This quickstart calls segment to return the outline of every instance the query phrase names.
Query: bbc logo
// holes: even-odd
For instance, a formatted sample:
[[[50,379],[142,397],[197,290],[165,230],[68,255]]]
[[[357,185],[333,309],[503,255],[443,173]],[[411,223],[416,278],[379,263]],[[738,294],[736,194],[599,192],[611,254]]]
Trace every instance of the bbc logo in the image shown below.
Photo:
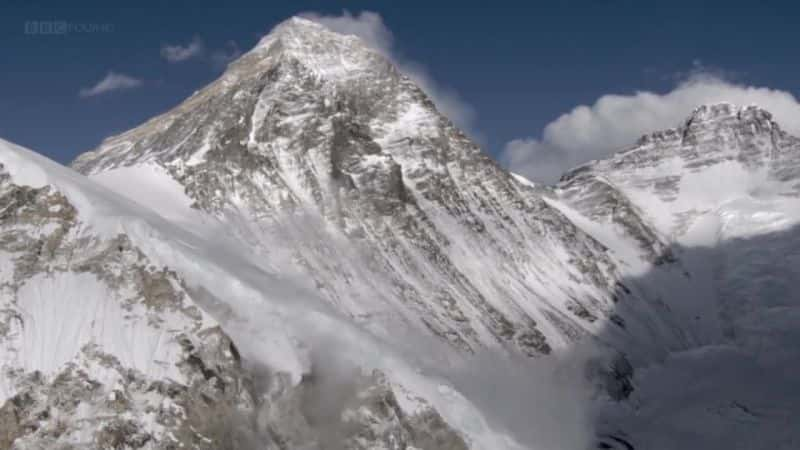
[[[114,26],[111,24],[87,23],[74,23],[66,21],[27,21],[24,25],[25,34],[30,35],[58,35],[77,34],[100,33],[108,33],[114,31]]]
[[[25,24],[25,34],[32,35],[60,35],[67,34],[68,30],[68,25],[66,21],[27,21]]]

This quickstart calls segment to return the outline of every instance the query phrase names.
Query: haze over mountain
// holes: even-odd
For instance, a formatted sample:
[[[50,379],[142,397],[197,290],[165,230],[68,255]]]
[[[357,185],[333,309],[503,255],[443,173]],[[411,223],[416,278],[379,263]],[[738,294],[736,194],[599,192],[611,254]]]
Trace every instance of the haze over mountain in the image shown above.
[[[297,17],[284,22],[227,68],[219,79],[170,110],[78,157],[68,169],[6,141],[0,141],[0,231],[3,307],[0,311],[0,448],[563,449],[608,448],[791,448],[800,438],[792,422],[800,407],[792,386],[800,371],[796,346],[800,302],[795,285],[799,245],[800,140],[784,132],[765,109],[721,103],[700,106],[677,128],[653,132],[613,156],[570,170],[554,185],[535,184],[502,168],[441,113],[429,97],[381,53],[354,36],[338,34],[313,21]]]

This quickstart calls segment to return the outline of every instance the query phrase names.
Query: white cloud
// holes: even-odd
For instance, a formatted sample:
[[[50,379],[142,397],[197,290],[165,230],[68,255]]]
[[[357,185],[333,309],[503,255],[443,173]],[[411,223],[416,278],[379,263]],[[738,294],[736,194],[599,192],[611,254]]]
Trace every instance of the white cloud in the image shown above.
[[[81,89],[79,93],[80,97],[90,97],[107,93],[112,91],[130,89],[138,87],[142,85],[142,81],[136,78],[131,77],[127,75],[116,73],[110,70],[104,78],[91,87]]]
[[[699,105],[725,101],[742,106],[755,104],[771,112],[778,123],[788,132],[800,135],[800,102],[791,94],[784,91],[735,84],[709,73],[695,73],[669,93],[638,92],[632,95],[606,95],[601,97],[591,106],[582,105],[561,116],[546,126],[540,137],[527,137],[507,142],[500,159],[510,170],[540,182],[548,183],[556,181],[561,174],[570,168],[593,159],[605,157],[614,151],[633,144],[639,137],[650,132],[677,126]]]
[[[338,33],[354,35],[358,37],[391,60],[401,72],[410,78],[430,97],[441,112],[463,130],[475,138],[480,139],[480,135],[475,129],[476,111],[454,90],[436,82],[423,65],[400,57],[394,49],[394,37],[379,14],[369,11],[363,11],[355,15],[345,10],[340,16],[322,15],[315,13],[304,13],[302,16],[315,21]]]
[[[195,36],[188,44],[184,45],[177,44],[173,45],[167,44],[163,45],[161,49],[161,57],[171,63],[176,63],[181,62],[200,56],[204,53],[205,48],[202,40],[199,36]]]

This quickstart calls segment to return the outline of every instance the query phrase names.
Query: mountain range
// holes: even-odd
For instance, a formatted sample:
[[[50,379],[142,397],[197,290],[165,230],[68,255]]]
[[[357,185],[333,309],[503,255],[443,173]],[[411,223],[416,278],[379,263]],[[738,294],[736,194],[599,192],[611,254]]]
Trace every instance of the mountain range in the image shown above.
[[[432,100],[382,54],[354,36],[338,34],[313,21],[297,17],[284,22],[228,67],[221,77],[173,109],[80,155],[68,168],[9,142],[0,145],[0,449],[552,449],[797,448],[800,395],[793,386],[800,374],[800,295],[795,287],[800,259],[800,139],[783,132],[765,109],[724,103],[700,106],[678,127],[653,133],[609,157],[572,169],[555,186],[536,184],[501,167],[437,109]]]

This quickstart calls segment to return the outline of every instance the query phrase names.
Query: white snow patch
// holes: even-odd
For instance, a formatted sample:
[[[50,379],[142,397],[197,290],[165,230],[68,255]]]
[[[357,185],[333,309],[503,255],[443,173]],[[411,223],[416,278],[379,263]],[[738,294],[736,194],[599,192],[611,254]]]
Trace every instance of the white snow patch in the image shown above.
[[[90,179],[127,198],[146,208],[151,209],[165,219],[182,223],[195,223],[202,220],[201,215],[191,207],[193,203],[192,199],[188,197],[183,186],[179,183],[161,166],[151,162],[134,166],[122,167],[92,175]]]
[[[103,352],[116,356],[124,366],[134,368],[154,378],[171,379],[182,383],[184,378],[176,366],[164,363],[178,361],[182,349],[167,330],[150,324],[141,306],[130,309],[123,308],[120,295],[90,273],[56,272],[52,274],[39,274],[30,278],[18,291],[16,307],[21,319],[12,322],[11,338],[0,355],[3,367],[20,367],[27,372],[40,371],[46,376],[57,373],[67,363],[78,359],[84,346],[95,343]],[[0,398],[5,399],[14,391],[4,373],[0,378]]]

